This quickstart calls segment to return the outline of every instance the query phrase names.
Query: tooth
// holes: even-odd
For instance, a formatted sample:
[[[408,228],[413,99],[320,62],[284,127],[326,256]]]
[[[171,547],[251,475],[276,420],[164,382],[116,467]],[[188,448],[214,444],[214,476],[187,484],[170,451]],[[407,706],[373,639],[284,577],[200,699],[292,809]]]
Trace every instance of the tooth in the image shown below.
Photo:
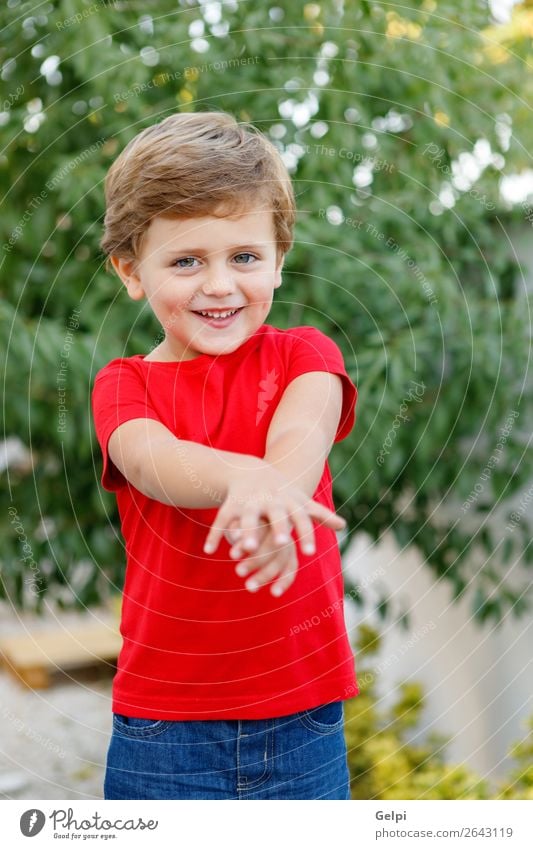
[[[205,316],[216,318],[224,318],[233,315],[238,310],[229,310],[231,311],[227,311],[219,313],[214,313],[205,311],[201,311],[201,314]]]

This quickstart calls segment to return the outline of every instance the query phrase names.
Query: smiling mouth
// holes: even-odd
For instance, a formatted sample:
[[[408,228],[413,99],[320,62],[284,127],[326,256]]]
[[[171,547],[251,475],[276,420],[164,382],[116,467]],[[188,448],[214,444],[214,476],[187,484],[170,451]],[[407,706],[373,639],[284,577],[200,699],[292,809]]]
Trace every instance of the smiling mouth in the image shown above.
[[[215,311],[191,311],[206,323],[212,326],[224,327],[230,324],[245,307],[241,307],[233,310]]]

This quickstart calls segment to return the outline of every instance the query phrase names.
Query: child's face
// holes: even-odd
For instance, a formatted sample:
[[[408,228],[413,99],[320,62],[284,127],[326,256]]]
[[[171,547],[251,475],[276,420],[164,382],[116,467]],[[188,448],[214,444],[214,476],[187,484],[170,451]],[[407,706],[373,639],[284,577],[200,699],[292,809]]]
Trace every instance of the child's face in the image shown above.
[[[262,325],[271,308],[274,289],[280,286],[283,260],[277,261],[272,211],[255,210],[236,217],[203,217],[181,220],[159,217],[153,219],[145,235],[141,254],[136,265],[132,261],[112,257],[113,265],[126,286],[130,297],[137,300],[146,296],[165,333],[165,339],[154,353],[159,359],[172,360],[192,359],[201,354],[215,355],[233,352]],[[221,320],[200,315],[199,311],[221,312],[238,309],[234,316]]]

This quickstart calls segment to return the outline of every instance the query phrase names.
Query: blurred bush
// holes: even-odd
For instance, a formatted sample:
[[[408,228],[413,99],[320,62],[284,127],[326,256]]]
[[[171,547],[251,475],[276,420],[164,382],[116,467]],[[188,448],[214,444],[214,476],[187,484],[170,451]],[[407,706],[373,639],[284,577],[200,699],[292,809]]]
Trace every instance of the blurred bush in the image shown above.
[[[93,604],[123,585],[124,558],[114,497],[98,488],[101,461],[91,424],[89,398],[95,372],[112,358],[150,350],[160,339],[160,330],[145,305],[130,303],[117,278],[106,274],[98,247],[103,215],[103,178],[114,157],[137,132],[177,110],[226,110],[253,122],[279,146],[295,181],[299,210],[296,238],[269,321],[280,327],[312,323],[337,340],[359,392],[356,428],[331,456],[336,502],[354,535],[361,526],[377,540],[390,527],[401,545],[418,545],[435,577],[447,580],[455,598],[469,591],[474,614],[482,621],[529,609],[531,577],[509,576],[509,565],[524,555],[529,570],[532,560],[529,511],[505,538],[492,520],[494,504],[502,507],[531,480],[528,300],[520,290],[519,270],[505,228],[513,220],[527,228],[526,209],[512,208],[499,195],[501,177],[527,167],[533,134],[527,103],[532,81],[522,62],[528,47],[515,33],[501,38],[485,4],[466,3],[456,24],[456,5],[444,2],[404,3],[397,12],[382,2],[297,4],[281,0],[274,5],[159,1],[156,12],[134,10],[129,3],[53,1],[42,5],[14,0],[0,10],[3,98],[0,169],[3,191],[0,325],[7,342],[1,353],[4,398],[4,432],[31,452],[31,463],[9,463],[1,513],[3,592],[19,605],[42,606],[45,596],[66,604]],[[377,606],[382,616],[398,615],[384,593]],[[28,582],[29,558],[36,564]]]
[[[513,746],[509,754],[517,761],[508,776],[494,787],[464,764],[451,764],[447,762],[445,749],[449,738],[439,733],[430,733],[423,743],[415,743],[412,739],[421,737],[419,727],[424,706],[424,695],[421,685],[415,681],[401,684],[399,698],[387,709],[380,709],[376,685],[376,676],[372,669],[372,657],[380,648],[380,638],[375,630],[367,626],[359,626],[357,642],[359,696],[345,702],[345,734],[347,745],[352,799],[433,799],[437,800],[468,799],[533,799],[533,715],[528,722],[529,731],[525,740]]]

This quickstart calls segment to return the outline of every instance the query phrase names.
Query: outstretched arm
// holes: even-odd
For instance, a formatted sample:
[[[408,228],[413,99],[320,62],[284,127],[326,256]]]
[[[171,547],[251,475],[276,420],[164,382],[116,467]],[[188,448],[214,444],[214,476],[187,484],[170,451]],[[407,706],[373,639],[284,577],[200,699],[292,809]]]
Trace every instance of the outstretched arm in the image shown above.
[[[128,480],[143,493],[166,504],[192,508],[204,508],[218,505],[225,499],[229,473],[258,471],[266,462],[282,473],[294,485],[311,497],[316,489],[337,430],[342,404],[342,387],[340,377],[326,372],[311,372],[296,377],[287,387],[273,417],[268,432],[264,459],[250,455],[238,454],[178,439],[157,420],[141,418],[129,420],[115,429],[109,440],[108,449],[110,458]]]
[[[342,527],[344,521],[323,505],[314,501],[296,484],[289,480],[274,466],[259,457],[220,450],[177,438],[161,423],[155,420],[139,418],[128,420],[113,431],[109,439],[108,448],[110,458],[124,476],[142,493],[165,504],[189,508],[202,508],[222,504],[207,537],[204,550],[207,554],[215,551],[222,534],[231,527],[234,519],[238,519],[238,525],[250,543],[249,550],[257,546],[255,538],[261,515],[266,515],[278,537],[288,537],[291,524],[295,525],[300,541],[307,537],[310,545],[314,548],[312,517],[334,528]]]
[[[291,381],[285,390],[272,419],[268,432],[264,460],[280,471],[292,482],[312,498],[320,480],[337,431],[342,410],[343,391],[340,375],[321,371],[304,373]]]
[[[256,472],[265,464],[261,458],[217,449],[190,441],[179,439],[159,421],[147,418],[129,419],[113,431],[108,442],[109,457],[125,478],[144,494],[164,504],[186,508],[208,508],[220,505],[226,498],[229,475]]]

